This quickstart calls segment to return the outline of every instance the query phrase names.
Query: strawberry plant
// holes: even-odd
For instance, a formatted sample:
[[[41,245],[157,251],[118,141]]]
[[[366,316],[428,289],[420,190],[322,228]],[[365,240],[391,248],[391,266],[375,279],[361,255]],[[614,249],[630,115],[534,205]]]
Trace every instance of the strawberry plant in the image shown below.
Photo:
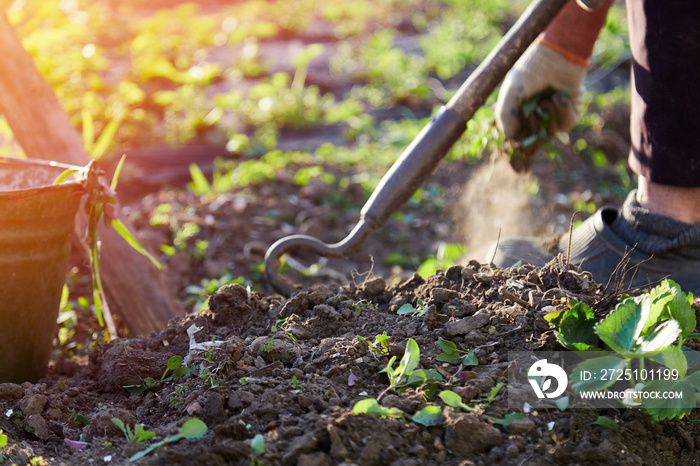
[[[700,392],[700,374],[695,353],[682,345],[688,338],[700,338],[700,334],[693,333],[697,323],[692,305],[693,295],[682,292],[680,286],[670,280],[664,280],[661,284],[647,293],[637,297],[625,297],[608,316],[598,322],[592,310],[585,303],[574,303],[569,309],[549,314],[546,318],[554,328],[557,339],[566,348],[583,351],[599,351],[604,343],[614,354],[585,360],[579,364],[573,372],[571,383],[576,392],[605,390],[621,380],[630,382],[632,392],[638,394],[631,404],[640,405],[656,419],[667,419],[681,417],[690,412],[694,406],[689,406],[687,400],[696,400],[696,392]],[[662,399],[642,396],[646,392],[675,392],[683,395],[675,399]],[[584,373],[619,373],[622,377],[595,377],[584,379]],[[646,376],[651,370],[645,370],[645,364],[656,364],[659,376],[649,380]]]

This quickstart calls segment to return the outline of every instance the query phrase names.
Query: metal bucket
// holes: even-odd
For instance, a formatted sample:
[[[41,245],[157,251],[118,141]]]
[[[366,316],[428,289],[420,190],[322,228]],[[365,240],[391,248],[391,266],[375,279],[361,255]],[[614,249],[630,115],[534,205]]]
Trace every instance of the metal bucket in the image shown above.
[[[85,188],[76,181],[67,181],[55,186],[51,183],[65,170],[41,161],[19,160],[15,162],[4,159],[0,164],[0,356],[0,383],[9,382],[20,383],[26,381],[34,382],[46,374],[55,332],[61,294],[66,275],[75,218]]]

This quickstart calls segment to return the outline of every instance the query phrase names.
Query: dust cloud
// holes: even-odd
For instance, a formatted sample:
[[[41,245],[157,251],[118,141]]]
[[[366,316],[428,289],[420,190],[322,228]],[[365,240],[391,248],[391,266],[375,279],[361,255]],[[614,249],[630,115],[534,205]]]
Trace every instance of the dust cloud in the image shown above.
[[[466,238],[467,249],[466,260],[474,259],[483,262],[489,262],[491,249],[498,239],[500,229],[501,239],[514,236],[534,236],[537,232],[536,210],[532,204],[533,196],[527,191],[534,175],[516,173],[504,157],[495,157],[483,164],[466,183],[463,189],[458,209],[463,232]]]

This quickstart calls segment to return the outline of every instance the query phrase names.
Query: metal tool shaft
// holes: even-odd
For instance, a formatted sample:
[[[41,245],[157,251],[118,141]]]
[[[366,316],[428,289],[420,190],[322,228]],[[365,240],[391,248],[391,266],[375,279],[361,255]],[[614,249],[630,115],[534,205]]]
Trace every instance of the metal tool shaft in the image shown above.
[[[362,209],[360,219],[349,235],[338,243],[329,245],[313,237],[302,235],[292,235],[278,240],[267,250],[264,267],[266,279],[275,290],[285,296],[290,296],[295,287],[279,275],[279,261],[282,255],[289,252],[303,250],[327,257],[343,257],[355,250],[371,232],[383,225],[389,217],[403,205],[434,171],[438,164],[466,129],[466,124],[486,101],[525,50],[546,27],[569,0],[535,0],[499,43],[460,87],[454,96],[431,120],[387,172]]]

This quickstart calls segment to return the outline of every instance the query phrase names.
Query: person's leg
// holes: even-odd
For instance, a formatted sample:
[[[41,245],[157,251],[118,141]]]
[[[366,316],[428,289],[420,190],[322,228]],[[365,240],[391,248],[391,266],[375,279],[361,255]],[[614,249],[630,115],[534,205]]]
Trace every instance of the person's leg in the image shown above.
[[[638,204],[652,213],[668,217],[685,223],[692,224],[700,223],[700,188],[690,188],[654,183],[643,176],[639,176],[636,197]]]
[[[623,284],[627,286],[644,286],[668,277],[677,281],[686,291],[700,290],[700,89],[698,78],[700,74],[700,2],[673,0],[662,2],[651,0],[627,0],[631,48],[633,57],[631,88],[632,99],[630,125],[632,145],[629,160],[630,167],[638,176],[638,188],[630,194],[620,210],[602,209],[572,231],[570,245],[568,234],[563,235],[556,246],[547,250],[537,241],[520,238],[502,240],[493,257],[497,267],[509,266],[518,260],[538,264],[545,262],[555,253],[570,254],[571,262],[591,272],[598,283],[606,283],[623,262],[634,268]]]
[[[683,0],[668,0],[661,2],[650,0],[627,0],[630,46],[632,54],[630,132],[631,140],[629,167],[640,177],[638,201],[659,207],[662,202],[686,202],[692,191],[665,189],[653,184],[692,188],[700,187],[700,88],[698,79],[700,65],[700,2]],[[696,222],[696,217],[681,212],[687,206],[681,205],[675,213],[683,216],[677,220]]]

